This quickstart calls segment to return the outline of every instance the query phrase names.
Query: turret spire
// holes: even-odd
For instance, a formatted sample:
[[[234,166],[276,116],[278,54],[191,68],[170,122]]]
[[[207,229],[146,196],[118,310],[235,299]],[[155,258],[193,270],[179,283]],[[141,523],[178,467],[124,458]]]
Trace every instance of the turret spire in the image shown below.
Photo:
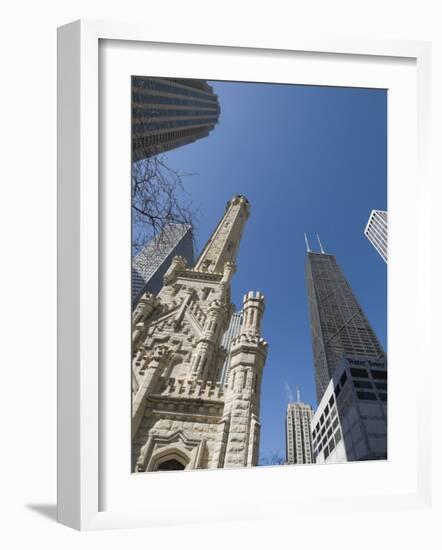
[[[311,252],[311,250],[308,240],[306,233],[304,233],[305,242],[307,250],[307,252]]]

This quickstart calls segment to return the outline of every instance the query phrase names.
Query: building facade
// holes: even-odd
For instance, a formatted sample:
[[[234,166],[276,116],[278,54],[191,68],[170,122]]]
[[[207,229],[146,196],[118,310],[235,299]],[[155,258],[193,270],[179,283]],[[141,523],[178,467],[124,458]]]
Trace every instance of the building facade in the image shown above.
[[[364,357],[344,355],[333,375],[312,420],[313,451],[316,463],[335,463],[362,460],[378,460],[387,458],[387,363],[386,358],[375,360]]]
[[[388,215],[386,211],[376,210],[372,210],[364,232],[365,235],[386,263],[388,263]]]
[[[134,308],[142,295],[146,292],[157,294],[161,289],[163,285],[163,277],[170,265],[174,256],[181,256],[185,258],[189,266],[192,266],[194,262],[194,250],[192,232],[192,227],[188,224],[169,224],[134,257],[132,261],[132,304]]]
[[[367,359],[380,360],[385,359],[385,353],[368,320],[358,302],[338,264],[334,255],[323,253],[318,253],[308,250],[307,254],[306,271],[307,289],[312,340],[315,380],[318,404],[320,403],[338,364],[344,355],[355,356],[361,356]]]
[[[287,404],[286,423],[286,464],[306,464],[313,463],[314,459],[312,447],[311,430],[311,423],[313,416],[313,410],[311,406],[300,402]]]
[[[222,338],[221,344],[222,348],[226,351],[226,358],[223,367],[220,381],[222,386],[228,385],[230,366],[230,349],[233,342],[239,334],[240,332],[243,320],[243,311],[241,310],[232,314],[229,325],[227,330],[224,334]]]
[[[136,76],[132,76],[132,146],[133,160],[137,161],[193,142],[207,136],[213,130],[219,119],[220,109],[218,98],[206,81],[194,79],[173,79]]]
[[[244,196],[235,196],[227,205],[226,211],[193,268],[188,268],[183,257],[175,257],[164,277],[164,285],[157,296],[146,294],[141,298],[133,314],[132,417],[132,449],[133,471],[139,472],[174,469],[198,469],[255,466],[258,461],[260,429],[260,388],[268,345],[261,336],[261,322],[264,311],[264,297],[258,292],[248,292],[243,299],[243,321],[239,335],[232,343],[230,354],[231,363],[228,387],[222,387],[219,381],[226,354],[221,345],[222,337],[229,324],[233,309],[230,299],[230,287],[243,228],[248,217],[250,205]]]

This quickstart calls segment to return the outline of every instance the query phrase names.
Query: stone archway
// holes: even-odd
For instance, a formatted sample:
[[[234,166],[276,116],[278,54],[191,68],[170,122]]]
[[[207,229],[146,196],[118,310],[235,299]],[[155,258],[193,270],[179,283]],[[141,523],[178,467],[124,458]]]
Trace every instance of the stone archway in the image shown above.
[[[170,458],[168,459],[163,461],[158,464],[156,470],[159,471],[185,470],[185,466],[183,463],[179,461],[175,458]]]
[[[148,471],[161,471],[184,470],[188,467],[190,458],[180,449],[169,447],[153,455],[148,468]]]
[[[155,434],[149,437],[147,442],[141,450],[137,461],[135,470],[136,472],[153,471],[158,471],[158,466],[162,463],[171,459],[175,459],[180,463],[184,465],[184,469],[195,469],[200,468],[207,448],[205,439],[193,438],[187,436],[180,429],[175,432],[166,436]]]

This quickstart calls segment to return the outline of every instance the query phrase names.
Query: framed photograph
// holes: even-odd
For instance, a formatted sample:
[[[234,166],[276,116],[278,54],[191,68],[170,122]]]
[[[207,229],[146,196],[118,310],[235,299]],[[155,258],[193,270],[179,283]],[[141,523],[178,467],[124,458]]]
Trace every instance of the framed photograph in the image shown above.
[[[423,344],[429,331],[430,289],[424,284],[430,269],[426,215],[432,197],[428,175],[430,46],[426,43],[345,38],[295,38],[278,43],[248,42],[228,37],[211,45],[185,36],[156,36],[139,25],[78,21],[59,28],[58,87],[59,229],[58,521],[81,530],[282,517],[334,509],[343,514],[355,507],[368,511],[427,506],[431,492],[429,412],[430,353]]]

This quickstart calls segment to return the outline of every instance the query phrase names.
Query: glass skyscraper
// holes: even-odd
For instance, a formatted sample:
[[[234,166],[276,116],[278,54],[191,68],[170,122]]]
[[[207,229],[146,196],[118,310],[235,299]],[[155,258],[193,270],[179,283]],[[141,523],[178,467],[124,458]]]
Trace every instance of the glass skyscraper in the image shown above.
[[[339,266],[334,255],[323,253],[317,253],[309,250],[307,254],[306,271],[307,288],[310,318],[317,399],[319,404],[337,366],[345,355],[350,356],[356,356],[368,359],[385,360],[385,353],[368,320],[361,308],[351,288]]]
[[[132,261],[132,304],[134,308],[141,296],[146,292],[150,292],[156,294],[160,291],[163,285],[163,277],[169,267],[174,256],[181,256],[185,257],[188,263],[189,267],[193,266],[194,260],[194,251],[191,225],[185,224],[169,224],[136,255]]]
[[[364,232],[365,235],[387,264],[388,262],[388,217],[386,211],[376,210],[372,210]]]
[[[213,91],[212,87],[204,80],[190,79],[173,79],[136,76],[132,76],[132,144],[133,160],[137,161],[193,142],[208,135],[217,123],[219,118],[220,108],[217,95]]]
[[[234,312],[231,317],[228,328],[222,337],[221,346],[227,353],[227,356],[224,362],[222,370],[221,377],[220,381],[222,386],[226,386],[228,383],[230,367],[230,349],[233,341],[240,333],[241,328],[243,321],[243,311],[241,310],[237,312]]]

